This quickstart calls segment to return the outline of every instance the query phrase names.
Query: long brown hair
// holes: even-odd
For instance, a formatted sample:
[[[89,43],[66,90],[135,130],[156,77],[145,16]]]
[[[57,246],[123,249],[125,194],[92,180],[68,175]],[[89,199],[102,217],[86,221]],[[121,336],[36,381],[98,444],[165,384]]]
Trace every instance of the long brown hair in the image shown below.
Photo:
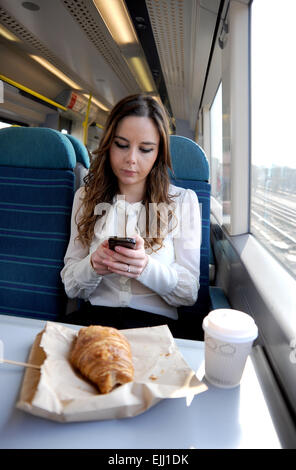
[[[82,215],[77,224],[78,228],[78,239],[85,245],[89,247],[93,237],[95,224],[98,216],[94,214],[94,207],[100,203],[112,203],[114,197],[119,191],[117,179],[111,168],[109,156],[109,151],[115,135],[117,126],[122,119],[128,116],[148,117],[152,119],[158,130],[160,138],[158,155],[153,167],[146,181],[146,191],[142,202],[145,206],[146,212],[146,234],[148,226],[149,203],[165,203],[169,205],[173,202],[168,193],[170,182],[168,172],[168,168],[173,172],[169,144],[169,120],[165,108],[149,95],[141,94],[135,94],[122,99],[111,111],[106,123],[105,129],[98,148],[92,161],[87,175],[84,179],[85,189],[82,202],[83,208]],[[162,245],[162,239],[165,234],[162,229],[155,238],[144,238],[146,248],[159,245],[158,250]],[[160,215],[157,211],[158,228],[161,224]],[[170,210],[168,221],[172,219],[173,214]],[[171,230],[166,223],[167,232]]]

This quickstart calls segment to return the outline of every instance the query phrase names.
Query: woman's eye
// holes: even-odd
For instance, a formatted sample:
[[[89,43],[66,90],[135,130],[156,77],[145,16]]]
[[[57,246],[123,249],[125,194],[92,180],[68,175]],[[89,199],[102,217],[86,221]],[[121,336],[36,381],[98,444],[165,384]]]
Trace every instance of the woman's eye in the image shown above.
[[[121,142],[115,141],[114,140],[114,144],[118,147],[116,148],[123,149],[127,149],[129,148],[129,144],[122,144]],[[143,148],[141,147],[139,148],[140,152],[147,154],[145,153],[149,153],[154,149],[150,148]]]
[[[115,140],[115,144],[118,148],[123,149],[129,148],[128,147],[128,145],[127,144],[123,144],[119,142],[116,142]]]
[[[125,145],[120,143],[116,141],[114,141],[115,145],[119,148],[121,149],[125,149],[128,148],[128,145]]]

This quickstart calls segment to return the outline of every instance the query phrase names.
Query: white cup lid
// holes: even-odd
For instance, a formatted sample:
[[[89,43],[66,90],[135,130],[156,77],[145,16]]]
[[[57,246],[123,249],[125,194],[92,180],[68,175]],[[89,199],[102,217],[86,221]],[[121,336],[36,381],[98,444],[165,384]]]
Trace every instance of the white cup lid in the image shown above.
[[[218,339],[223,340],[237,342],[242,342],[254,340],[258,335],[258,329],[252,317],[245,313],[237,310],[227,309],[217,309],[212,311],[204,318],[203,325],[203,329],[210,335]]]

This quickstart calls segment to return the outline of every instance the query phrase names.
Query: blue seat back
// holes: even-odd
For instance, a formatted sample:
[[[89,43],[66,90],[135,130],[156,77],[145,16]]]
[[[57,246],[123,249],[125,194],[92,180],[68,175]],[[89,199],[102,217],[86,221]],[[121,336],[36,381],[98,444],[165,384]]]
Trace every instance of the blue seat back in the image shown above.
[[[198,314],[206,313],[209,308],[209,269],[210,247],[210,197],[211,187],[209,183],[209,165],[205,154],[201,147],[195,142],[188,138],[180,136],[172,135],[170,138],[170,148],[174,173],[173,175],[170,171],[170,176],[172,184],[185,188],[194,190],[197,194],[200,205],[202,224],[202,237],[200,263],[200,288],[197,302],[194,306],[180,308],[179,311],[184,313],[184,317],[189,319],[191,313],[194,319]]]
[[[74,149],[69,139],[59,132],[51,129],[14,127],[0,130],[0,313],[5,314],[53,320],[58,319],[63,312],[67,302],[60,276],[65,252],[69,241],[71,212],[74,193],[74,169],[76,162]]]
[[[87,174],[90,166],[90,160],[88,152],[85,146],[80,140],[73,136],[69,134],[65,134],[72,144],[74,148],[76,156],[76,165],[74,169],[75,179],[75,192],[79,188],[84,185],[84,178]]]
[[[65,134],[72,144],[74,148],[76,156],[76,159],[77,163],[81,163],[86,169],[88,169],[90,165],[90,161],[88,153],[86,148],[81,141],[77,138],[69,134]]]

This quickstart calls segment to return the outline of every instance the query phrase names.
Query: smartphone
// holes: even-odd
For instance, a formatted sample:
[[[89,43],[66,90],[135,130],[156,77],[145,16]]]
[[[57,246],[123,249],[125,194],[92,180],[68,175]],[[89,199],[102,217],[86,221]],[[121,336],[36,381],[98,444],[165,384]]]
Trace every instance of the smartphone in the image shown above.
[[[124,237],[120,238],[121,237],[111,237],[108,239],[109,245],[109,249],[115,251],[115,247],[117,246],[121,246],[132,249],[135,249],[136,243],[136,239],[132,238],[128,238]]]

